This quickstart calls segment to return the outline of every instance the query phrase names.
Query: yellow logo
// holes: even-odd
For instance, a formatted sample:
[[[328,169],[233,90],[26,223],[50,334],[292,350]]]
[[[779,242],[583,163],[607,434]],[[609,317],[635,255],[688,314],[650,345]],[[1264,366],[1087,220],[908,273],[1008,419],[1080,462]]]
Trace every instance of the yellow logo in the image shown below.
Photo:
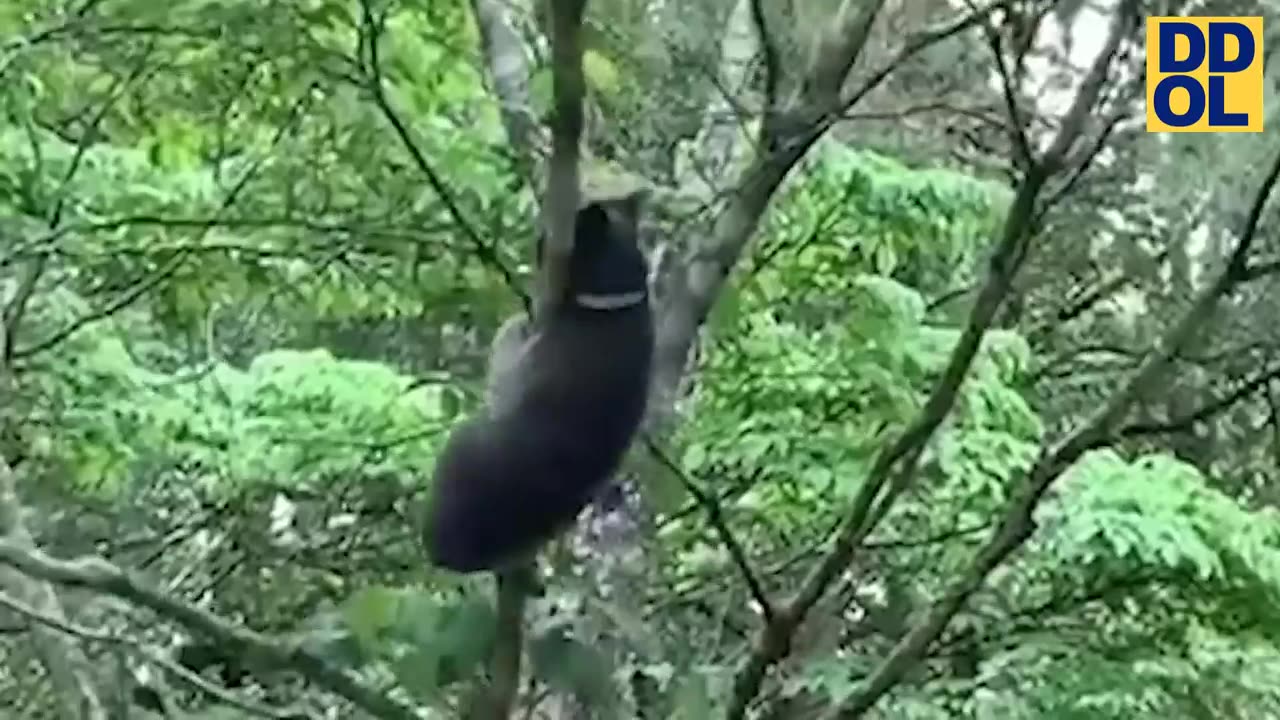
[[[1147,17],[1146,87],[1147,101],[1146,116],[1148,132],[1263,132],[1263,23],[1261,17]]]

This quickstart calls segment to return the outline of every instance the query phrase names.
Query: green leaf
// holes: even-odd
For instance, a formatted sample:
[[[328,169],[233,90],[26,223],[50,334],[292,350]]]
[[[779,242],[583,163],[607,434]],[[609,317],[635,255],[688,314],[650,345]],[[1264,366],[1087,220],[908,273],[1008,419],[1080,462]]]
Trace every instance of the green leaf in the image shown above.
[[[551,687],[572,694],[591,707],[606,709],[616,704],[618,699],[612,680],[612,664],[608,657],[596,649],[569,636],[567,629],[561,626],[552,628],[529,642],[529,653],[535,673]]]
[[[590,88],[605,95],[616,95],[620,89],[620,74],[612,61],[599,51],[591,48],[584,50],[582,60],[584,75]]]

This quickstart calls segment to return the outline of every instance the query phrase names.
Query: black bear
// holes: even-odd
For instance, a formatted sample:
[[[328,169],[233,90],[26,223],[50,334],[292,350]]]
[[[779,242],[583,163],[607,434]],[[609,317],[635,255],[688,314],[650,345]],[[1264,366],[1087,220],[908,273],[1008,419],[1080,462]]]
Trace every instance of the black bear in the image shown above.
[[[647,288],[647,265],[638,243],[639,194],[616,199],[591,201],[577,212],[574,241],[563,294],[550,303],[532,333],[523,322],[508,322],[495,340],[488,414],[470,419],[453,431],[437,461],[424,537],[429,557],[434,564],[461,573],[501,568],[522,559],[573,521],[618,467],[645,415],[654,342],[653,323]]]

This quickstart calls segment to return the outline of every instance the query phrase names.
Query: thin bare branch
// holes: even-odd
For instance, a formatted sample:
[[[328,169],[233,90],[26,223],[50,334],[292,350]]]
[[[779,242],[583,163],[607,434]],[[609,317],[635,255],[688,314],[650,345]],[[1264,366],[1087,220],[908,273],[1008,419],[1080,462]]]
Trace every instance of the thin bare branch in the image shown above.
[[[1168,421],[1135,423],[1126,426],[1118,433],[1123,437],[1183,432],[1190,431],[1196,423],[1204,422],[1229,409],[1238,403],[1263,390],[1273,381],[1280,378],[1280,365],[1276,365],[1254,376],[1234,390],[1219,397],[1201,407]]]
[[[455,226],[451,223],[400,228],[361,224],[356,222],[327,222],[313,218],[281,216],[231,217],[210,216],[206,217],[168,217],[153,215],[133,215],[95,222],[67,224],[31,239],[18,242],[11,252],[0,258],[0,269],[6,268],[17,260],[42,256],[87,257],[94,253],[81,251],[69,252],[57,248],[57,242],[70,235],[88,234],[147,227],[179,229],[211,230],[217,228],[239,228],[260,230],[281,228],[301,230],[319,234],[332,234],[389,239],[399,241],[416,241],[421,235],[444,234]],[[137,255],[153,254],[158,250],[188,247],[194,250],[217,249],[209,244],[192,245],[187,243],[181,246],[171,245],[157,247],[153,244],[144,248],[126,249],[113,248],[105,252],[124,252]],[[224,242],[221,246],[229,248],[231,244]]]
[[[56,191],[54,206],[49,214],[47,224],[49,228],[55,229],[61,225],[66,203],[67,191],[82,165],[88,149],[97,138],[99,129],[107,114],[124,95],[126,90],[147,73],[150,45],[128,74],[115,80],[90,118],[76,142],[75,150]],[[7,334],[3,343],[6,355],[0,359],[5,366],[11,365],[15,358],[13,354],[26,308],[45,273],[47,257],[42,255],[32,259],[20,278],[17,289],[12,300],[3,311],[4,329]],[[155,73],[159,68],[152,66],[150,72]]]
[[[665,278],[665,292],[659,297],[654,377],[649,427],[660,426],[669,415],[680,390],[685,368],[700,327],[735,263],[752,237],[771,197],[788,173],[824,132],[857,102],[886,80],[899,64],[939,42],[973,27],[984,15],[970,13],[958,19],[913,35],[889,63],[870,75],[855,91],[834,101],[820,97],[823,91],[839,93],[843,80],[829,77],[831,67],[850,68],[860,49],[861,30],[869,28],[878,4],[855,9],[856,2],[848,1],[839,17],[840,22],[823,42],[831,55],[816,53],[801,93],[790,101],[760,145],[766,150],[740,172],[721,212],[717,213],[708,241],[694,247],[679,271]],[[984,14],[1009,0],[995,0],[981,9]]]
[[[406,123],[392,103],[385,90],[381,59],[381,38],[384,23],[375,14],[368,0],[361,0],[362,18],[361,30],[368,59],[367,66],[368,81],[366,87],[379,110],[408,152],[414,163],[458,227],[472,244],[479,260],[499,273],[505,283],[528,309],[530,301],[513,271],[504,264],[495,246],[483,238],[462,211],[452,192],[429,160]]]
[[[31,644],[44,667],[61,717],[89,720],[107,720],[107,713],[90,671],[90,664],[81,647],[64,636],[41,624],[29,628]],[[25,549],[34,547],[34,540],[25,522],[24,511],[17,489],[18,482],[13,469],[5,457],[0,456],[0,541]],[[48,616],[58,620],[66,617],[62,601],[52,584],[28,577],[9,568],[0,567],[0,584],[9,595],[25,600]],[[0,408],[7,407],[7,401],[12,389],[12,375],[7,368],[0,368]]]
[[[1042,213],[1045,213],[1057,205],[1072,192],[1089,170],[1120,124],[1131,117],[1123,97],[1116,100],[1111,111],[1103,122],[1102,127],[1096,132],[1090,144],[1075,154],[1079,157],[1069,159],[1068,164],[1074,166],[1073,171],[1061,185],[1047,197]],[[1137,93],[1143,84],[1135,81],[1131,86],[1129,93]]]
[[[854,106],[873,90],[878,87],[903,63],[929,47],[962,33],[980,24],[995,10],[1006,6],[1010,0],[995,0],[977,7],[968,13],[932,28],[927,28],[913,34],[896,54],[843,99],[841,103],[841,114]]]
[[[987,14],[982,25],[989,49],[994,60],[1000,80],[1001,89],[1009,121],[1006,125],[1008,135],[1014,150],[1015,167],[1021,170],[1027,168],[1033,160],[1033,153],[1026,133],[1028,125],[1026,116],[1018,100],[1019,88],[1013,72],[1008,66],[1006,60],[1003,39]]]
[[[694,500],[705,512],[709,523],[725,547],[747,586],[752,597],[760,607],[762,616],[769,621],[774,615],[774,605],[752,567],[743,547],[729,527],[721,505],[718,499],[698,486],[668,454],[657,443],[652,437],[645,434],[646,447],[659,463],[679,478]]]
[[[26,359],[51,349],[88,326],[108,318],[129,306],[171,278],[191,256],[191,250],[178,250],[170,260],[110,302],[76,319],[42,339],[27,347],[13,349],[9,351],[13,359]],[[224,197],[214,215],[222,215],[235,204],[252,179],[257,176],[268,156],[265,152],[248,168]],[[310,94],[306,93],[292,105],[288,119],[276,130],[268,149],[274,149],[287,135],[310,102]]]
[[[761,125],[761,131],[772,124],[771,117],[777,112],[778,92],[782,72],[780,56],[775,39],[771,34],[767,22],[764,6],[764,0],[750,0],[750,7],[752,23],[755,29],[763,58],[763,66],[765,74],[763,85],[763,109],[765,120]]]

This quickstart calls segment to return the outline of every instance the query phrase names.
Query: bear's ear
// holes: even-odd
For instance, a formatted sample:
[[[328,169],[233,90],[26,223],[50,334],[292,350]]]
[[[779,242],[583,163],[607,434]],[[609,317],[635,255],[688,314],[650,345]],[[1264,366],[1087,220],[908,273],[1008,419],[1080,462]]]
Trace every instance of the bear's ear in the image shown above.
[[[614,213],[614,222],[634,225],[640,222],[640,211],[649,200],[649,188],[641,187],[631,191],[611,202]]]
[[[575,216],[575,222],[572,255],[577,256],[580,247],[585,249],[584,241],[589,242],[605,237],[611,232],[611,217],[604,204],[597,201],[592,201],[579,209]],[[540,230],[535,247],[535,259],[538,267],[541,267],[545,259],[547,236],[545,230]]]
[[[608,215],[614,227],[622,230],[628,235],[635,235],[643,207],[651,194],[647,188],[639,188],[625,194],[598,201]]]
[[[611,217],[603,203],[593,201],[578,211],[575,222],[575,229],[574,244],[576,249],[579,242],[597,240],[609,234],[611,229]]]

